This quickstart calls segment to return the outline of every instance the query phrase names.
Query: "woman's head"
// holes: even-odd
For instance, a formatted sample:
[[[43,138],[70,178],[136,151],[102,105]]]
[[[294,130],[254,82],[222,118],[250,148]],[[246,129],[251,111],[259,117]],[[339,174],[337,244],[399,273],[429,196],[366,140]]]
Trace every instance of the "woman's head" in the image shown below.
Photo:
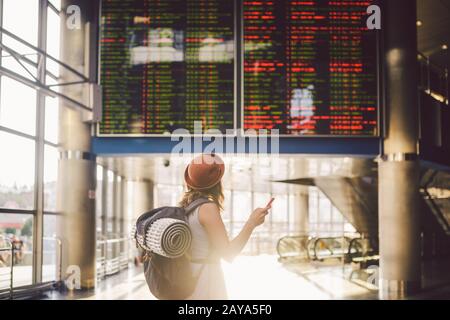
[[[180,206],[185,207],[193,201],[199,198],[207,198],[212,201],[222,210],[223,208],[223,202],[224,198],[223,194],[222,185],[220,181],[215,185],[209,189],[201,190],[195,190],[188,186],[180,202]]]
[[[218,155],[212,154],[202,154],[192,160],[186,168],[184,176],[187,187],[187,189],[180,204],[181,206],[185,206],[194,200],[200,197],[206,197],[213,201],[222,209],[223,195],[221,181],[225,169],[223,161]]]

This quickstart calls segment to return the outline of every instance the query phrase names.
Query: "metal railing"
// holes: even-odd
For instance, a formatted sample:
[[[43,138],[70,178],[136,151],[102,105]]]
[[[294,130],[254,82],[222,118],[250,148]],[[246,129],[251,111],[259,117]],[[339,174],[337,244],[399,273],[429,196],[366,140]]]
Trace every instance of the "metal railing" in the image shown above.
[[[280,261],[295,260],[308,260],[310,259],[308,247],[309,243],[312,238],[308,235],[296,235],[292,236],[285,236],[279,239],[277,245],[277,252],[279,256]]]
[[[378,246],[378,242],[377,238],[371,237],[363,237],[359,238],[354,238],[350,241],[348,249],[346,258],[346,262],[351,263],[355,263],[360,264],[360,266],[364,268],[368,265],[372,265],[379,260]]]
[[[56,245],[57,250],[55,250],[55,277],[54,281],[59,282],[63,281],[62,263],[63,253],[62,242],[60,238],[56,237],[43,237],[43,241],[53,241]],[[46,251],[43,252],[46,253]]]
[[[7,296],[10,299],[14,299],[16,290],[21,292],[22,286],[15,287],[14,282],[15,281],[14,274],[14,268],[16,265],[16,252],[21,249],[16,248],[15,242],[2,236],[1,237],[6,246],[0,247],[1,262],[3,267],[0,264],[0,299]],[[57,250],[57,254],[59,257],[58,261],[55,266],[55,281],[49,281],[49,284],[54,284],[62,281],[62,242],[59,238],[53,237],[52,238],[44,237],[43,240],[55,241]],[[26,294],[31,295],[35,289],[42,290],[48,287],[43,283],[41,284],[35,284],[26,286],[27,288],[26,292],[22,292],[21,295]],[[8,281],[8,285],[3,288],[2,284]],[[8,272],[1,272],[2,268],[8,269]],[[9,259],[5,258],[9,253]],[[8,278],[2,278],[6,276]]]
[[[97,249],[96,251],[97,255],[96,259],[97,267],[97,279],[101,280],[107,276],[115,274],[124,269],[128,268],[128,264],[130,260],[131,237],[112,235],[105,236],[100,234],[97,238]]]
[[[419,88],[437,100],[448,105],[449,103],[449,87],[450,87],[447,69],[436,65],[432,63],[428,57],[419,52],[418,55],[418,67]]]
[[[10,267],[8,272],[4,273],[4,272],[0,273],[0,281],[0,285],[5,282],[9,282],[9,296],[11,300],[13,297],[13,290],[14,274],[13,270],[14,262],[14,246],[10,240],[6,239],[1,239],[9,246],[0,247],[0,255],[2,255],[1,262],[6,265],[7,259],[3,258],[5,257],[5,253],[10,253],[10,264],[9,262]],[[5,279],[1,278],[2,276],[6,276],[9,275],[9,279]]]
[[[277,250],[280,261],[295,260],[299,260],[322,261],[328,259],[343,259],[345,263],[364,263],[366,260],[377,259],[378,250],[377,246],[376,239],[372,238],[365,238],[358,235],[330,236],[316,236],[305,234],[300,234],[296,235],[287,235],[280,238],[277,244]]]
[[[351,239],[347,237],[319,237],[312,240],[312,252],[310,252],[310,256],[312,260],[317,260],[321,261],[326,259],[337,258],[344,258],[349,246]]]

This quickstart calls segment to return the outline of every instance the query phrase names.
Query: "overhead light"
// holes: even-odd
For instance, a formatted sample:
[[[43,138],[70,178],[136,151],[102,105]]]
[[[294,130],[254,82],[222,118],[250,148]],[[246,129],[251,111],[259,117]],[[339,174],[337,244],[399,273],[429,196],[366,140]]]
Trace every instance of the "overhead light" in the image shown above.
[[[423,24],[421,20],[417,20],[416,22],[416,26],[419,27],[423,25],[421,24]]]
[[[448,45],[446,44],[442,44],[441,49],[443,50],[447,50],[448,49]]]

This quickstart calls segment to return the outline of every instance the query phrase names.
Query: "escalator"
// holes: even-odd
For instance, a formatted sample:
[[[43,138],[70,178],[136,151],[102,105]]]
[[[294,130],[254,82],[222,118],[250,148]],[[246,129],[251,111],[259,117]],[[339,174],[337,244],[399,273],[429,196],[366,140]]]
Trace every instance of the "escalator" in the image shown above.
[[[378,216],[377,179],[374,177],[319,177],[314,179],[315,184],[328,198],[334,206],[338,209],[348,222],[352,224],[359,233],[370,237],[378,235]]]
[[[280,239],[277,248],[280,262],[284,264],[303,262],[320,262],[331,259],[336,259],[352,266],[348,279],[358,285],[370,290],[377,290],[379,256],[378,249],[378,195],[377,166],[372,161],[372,169],[352,175],[338,175],[301,178],[285,182],[317,187],[355,228],[361,236],[352,238],[344,237],[313,237],[307,234],[294,236],[287,236]],[[420,197],[421,224],[422,228],[421,232],[422,258],[423,262],[430,261],[437,261],[450,256],[450,173],[422,164],[421,168],[419,189]]]
[[[341,236],[343,237],[313,237],[305,235],[296,235],[294,236],[285,236],[279,239],[277,246],[279,261],[283,263],[319,261],[320,262],[331,259],[337,259],[346,263],[354,263],[363,266],[378,264],[378,244],[377,239],[373,238]]]
[[[369,238],[376,238],[378,235],[378,191],[377,166],[373,161],[366,160],[364,170],[359,168],[351,175],[337,175],[310,177],[279,181],[280,182],[299,184],[307,186],[316,186],[331,202],[341,213],[350,224],[362,235]],[[427,231],[430,232],[430,226],[433,226],[431,231],[436,234],[442,233],[450,236],[450,173],[442,170],[438,170],[422,165],[421,170],[420,187],[422,220],[422,224]]]
[[[445,234],[450,235],[450,173],[444,171],[440,171],[429,168],[422,168],[421,172],[420,191],[422,198],[432,214],[441,227]]]

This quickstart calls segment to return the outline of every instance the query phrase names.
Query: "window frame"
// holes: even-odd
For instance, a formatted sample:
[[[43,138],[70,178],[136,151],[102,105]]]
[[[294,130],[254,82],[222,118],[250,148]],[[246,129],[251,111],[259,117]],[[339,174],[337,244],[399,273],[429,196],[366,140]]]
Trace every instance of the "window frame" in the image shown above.
[[[35,143],[35,147],[34,154],[35,158],[34,165],[34,205],[32,209],[12,209],[0,207],[0,214],[20,214],[33,216],[33,235],[32,284],[36,284],[42,282],[43,254],[43,224],[44,216],[57,215],[61,212],[44,210],[44,151],[46,146],[58,148],[59,144],[46,140],[45,133],[46,126],[45,121],[45,116],[46,106],[45,99],[47,95],[41,90],[34,88],[36,95],[35,134],[33,135],[0,125],[0,131],[31,140]],[[45,58],[47,54],[47,14],[49,9],[53,11],[60,16],[61,11],[56,8],[52,3],[47,0],[36,0],[38,3],[37,7],[38,13],[38,29],[33,31],[37,33],[37,44],[36,48],[40,50],[38,54]],[[44,58],[41,67],[38,71],[37,78],[44,82],[48,74]],[[3,0],[0,0],[0,27],[3,27],[4,8],[3,4]],[[6,74],[0,74],[0,85],[3,77],[11,78],[25,85],[29,85]],[[2,33],[0,33],[0,42],[2,37]],[[0,66],[2,58],[0,54]],[[18,36],[12,32],[14,36]]]

